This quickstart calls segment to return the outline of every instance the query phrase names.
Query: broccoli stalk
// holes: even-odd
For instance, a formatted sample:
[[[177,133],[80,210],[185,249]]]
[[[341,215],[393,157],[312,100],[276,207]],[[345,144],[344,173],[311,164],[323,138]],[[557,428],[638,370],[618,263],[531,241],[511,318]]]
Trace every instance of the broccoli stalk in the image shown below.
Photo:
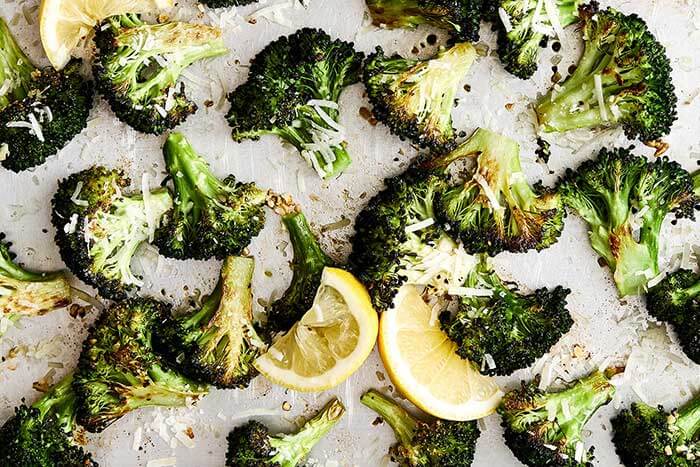
[[[271,435],[267,427],[258,421],[251,421],[244,425],[236,428],[228,435],[228,447],[226,465],[230,467],[296,467],[305,459],[316,444],[337,424],[346,410],[338,399],[332,399],[316,416],[309,420],[295,434],[281,434]]]
[[[3,90],[0,93],[0,110],[8,106],[11,102],[25,98],[29,92],[29,84],[32,79],[32,74],[35,70],[35,68],[16,42],[13,37],[4,19],[0,18],[0,86]]]
[[[363,394],[360,400],[366,406],[378,413],[391,427],[395,433],[398,443],[390,448],[389,453],[393,462],[397,463],[403,467],[429,467],[436,466],[469,467],[473,460],[476,442],[480,434],[476,421],[449,421],[438,419],[430,423],[420,421],[415,418],[393,400],[373,389]]]
[[[622,126],[629,139],[639,138],[643,141],[655,140],[669,133],[671,126],[677,117],[676,109],[677,99],[671,79],[671,65],[664,48],[651,33],[642,19],[635,15],[625,15],[611,8],[599,12],[591,6],[580,9],[583,26],[584,50],[574,73],[556,88],[538,101],[535,109],[540,124],[545,132],[564,132],[572,129]]]

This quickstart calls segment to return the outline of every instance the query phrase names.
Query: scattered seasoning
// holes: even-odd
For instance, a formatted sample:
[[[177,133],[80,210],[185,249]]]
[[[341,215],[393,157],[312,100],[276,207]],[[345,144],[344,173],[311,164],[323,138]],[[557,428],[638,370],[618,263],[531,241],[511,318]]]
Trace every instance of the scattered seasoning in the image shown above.
[[[411,53],[416,54],[420,53],[418,48],[414,46],[411,51]]]
[[[511,111],[514,107],[514,103],[506,103],[505,105],[505,109],[509,111]]]
[[[273,274],[272,271],[268,270],[267,269],[264,273],[265,276],[268,277],[272,277]]]
[[[567,71],[570,75],[573,74],[576,70],[577,66],[574,64],[575,65],[570,65]]]
[[[380,417],[376,417],[372,423],[373,426],[377,426],[383,424],[384,420]]]
[[[436,35],[431,33],[427,36],[426,40],[429,45],[435,45],[437,41],[437,37]]]
[[[471,86],[469,84],[465,84],[464,87],[463,87],[466,92],[470,92],[471,90]]]
[[[195,437],[192,427],[187,427],[186,430],[184,430],[185,435],[190,439],[194,439]]]
[[[560,81],[561,81],[562,77],[560,73],[557,71],[555,71],[551,78],[551,82],[556,84],[557,83]],[[556,69],[556,67],[553,67],[553,69]]]
[[[212,107],[214,104],[213,100],[208,99],[204,101],[205,108],[206,107]]]
[[[291,405],[288,401],[284,401],[282,405],[282,409],[287,412],[291,410],[292,406]]]
[[[554,41],[552,44],[552,50],[556,52],[559,52],[561,49],[561,43],[558,41]]]
[[[365,120],[373,126],[376,126],[378,122],[376,118],[373,115],[370,109],[366,107],[362,106],[359,110],[359,115]]]
[[[599,257],[597,261],[600,267],[605,268],[603,267],[607,267],[607,263],[604,258],[600,257]]]

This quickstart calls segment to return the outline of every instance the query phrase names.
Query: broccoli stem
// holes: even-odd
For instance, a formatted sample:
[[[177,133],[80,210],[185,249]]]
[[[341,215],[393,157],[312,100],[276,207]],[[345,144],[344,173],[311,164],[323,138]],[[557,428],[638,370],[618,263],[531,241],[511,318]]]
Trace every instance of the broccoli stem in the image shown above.
[[[694,189],[694,194],[699,197],[700,197],[700,170],[693,172],[691,175],[692,180]]]
[[[127,403],[120,408],[120,416],[124,413],[140,408],[152,406],[169,407],[176,407],[185,406],[188,400],[197,398],[204,395],[208,392],[208,386],[198,384],[169,370],[162,368],[159,364],[154,364],[147,370],[152,383],[145,386],[131,386],[124,395]]]
[[[677,427],[684,433],[686,440],[693,440],[700,431],[700,397],[696,397],[696,398],[679,410],[677,415],[677,419],[675,425]]]
[[[283,222],[288,231],[293,249],[293,256],[292,268],[295,273],[290,288],[296,288],[295,280],[298,281],[304,276],[320,273],[326,265],[333,265],[333,262],[324,252],[321,248],[316,237],[313,233],[303,212],[293,212],[282,217]]]
[[[163,148],[164,158],[179,197],[180,204],[177,209],[186,210],[191,209],[195,212],[194,219],[199,219],[197,213],[201,211],[203,202],[203,196],[211,200],[217,200],[220,194],[225,189],[219,179],[213,175],[206,161],[197,153],[183,134],[178,132],[169,134]]]
[[[360,401],[366,406],[378,413],[392,428],[401,444],[409,444],[414,436],[417,424],[416,420],[404,409],[391,399],[372,389],[361,396]]]
[[[0,109],[5,108],[11,101],[22,99],[28,94],[28,84],[31,80],[31,75],[35,68],[30,61],[19,47],[11,33],[5,21],[0,17],[0,90]]]
[[[72,432],[75,427],[76,409],[76,397],[72,388],[73,378],[73,374],[70,373],[54,386],[41,398],[32,405],[40,412],[39,418],[42,420],[49,416],[55,416],[58,422],[65,432]]]
[[[441,21],[441,14],[436,14],[431,16],[430,11],[420,5],[417,0],[374,0],[368,2],[368,6],[372,14],[373,24],[391,29],[402,28],[412,28],[428,22],[430,18],[436,21]]]

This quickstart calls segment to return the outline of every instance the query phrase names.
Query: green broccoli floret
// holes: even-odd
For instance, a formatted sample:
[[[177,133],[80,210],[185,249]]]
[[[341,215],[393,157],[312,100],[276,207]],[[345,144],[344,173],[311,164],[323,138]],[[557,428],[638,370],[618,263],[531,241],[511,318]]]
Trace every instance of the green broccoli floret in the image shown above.
[[[23,268],[15,262],[15,255],[10,250],[11,244],[5,240],[5,234],[0,232],[0,315],[11,323],[0,324],[0,337],[6,330],[6,325],[15,322],[23,317],[40,316],[52,311],[69,305],[71,301],[71,288],[65,273],[61,271],[47,273],[30,271]]]
[[[579,21],[579,7],[586,0],[554,0],[552,3],[556,10],[550,13],[547,9],[548,2],[531,2],[519,0],[500,0],[497,7],[505,18],[497,19],[498,31],[498,51],[500,59],[507,71],[522,79],[529,79],[538,68],[540,52],[543,43],[551,36],[557,35],[552,23],[552,18],[556,18],[557,27],[564,28]]]
[[[245,388],[257,374],[252,363],[265,347],[265,343],[258,335],[253,324],[251,283],[254,269],[254,262],[253,258],[229,257],[224,261],[219,282],[211,295],[204,300],[199,309],[179,317],[164,316],[154,332],[154,349],[183,374],[197,381],[214,385],[220,388]]]
[[[254,184],[237,182],[233,174],[221,180],[214,175],[205,159],[199,156],[181,133],[171,133],[166,141],[163,149],[166,165],[175,189],[175,205],[163,219],[163,224],[156,232],[155,243],[163,255],[180,259],[207,259],[213,257],[222,259],[227,256],[240,254],[265,225],[265,213],[263,207],[266,201],[266,193]]]
[[[487,263],[486,257],[482,256],[479,262],[470,273],[463,286],[474,292],[459,298],[456,312],[444,311],[440,316],[441,327],[457,346],[457,354],[463,358],[481,364],[483,374],[508,375],[519,369],[528,367],[549,350],[574,325],[567,308],[566,298],[571,291],[558,286],[550,290],[542,288],[528,295],[522,294],[511,285],[504,283]]]
[[[363,54],[355,51],[352,44],[341,40],[334,40],[322,30],[303,28],[289,36],[281,37],[267,45],[251,62],[247,82],[235,89],[228,96],[231,106],[227,116],[234,140],[238,142],[248,139],[255,140],[266,134],[277,135],[297,149],[308,164],[324,179],[336,177],[352,162],[346,150],[344,129],[339,123],[338,99],[344,88],[359,81]]]
[[[258,421],[251,421],[244,425],[234,428],[228,436],[228,449],[226,457],[226,466],[231,467],[295,467],[303,461],[317,443],[334,427],[345,413],[345,409],[339,400],[333,399],[316,416],[309,420],[295,434],[281,434],[271,435],[267,427]]]
[[[676,108],[677,100],[671,78],[671,66],[665,50],[648,29],[644,20],[634,14],[626,15],[610,8],[602,11],[586,6],[580,8],[580,17],[583,23],[584,50],[574,73],[538,101],[535,108],[539,123],[546,132],[562,132],[578,128],[614,127],[621,126],[630,139],[638,138],[643,141],[652,141],[667,135],[677,116]]]
[[[52,223],[56,230],[55,239],[64,262],[74,274],[86,283],[96,288],[103,297],[115,300],[125,298],[130,289],[141,286],[142,282],[132,272],[130,266],[131,260],[140,244],[152,236],[162,217],[172,206],[172,199],[167,190],[161,189],[146,194],[123,195],[122,191],[131,183],[120,170],[96,166],[74,174],[59,182],[57,191],[52,200]]]
[[[616,417],[611,420],[614,431],[613,439],[618,455],[627,467],[688,467],[697,466],[700,459],[700,443],[697,438],[700,433],[700,397],[697,397],[681,409],[668,412],[660,406],[655,408],[643,403],[633,403],[629,409],[625,409]]]
[[[395,433],[398,443],[390,448],[389,453],[393,462],[397,463],[401,467],[470,467],[474,457],[476,443],[480,433],[476,421],[450,421],[437,419],[429,423],[418,420],[410,414],[393,400],[374,390],[370,390],[360,398],[362,403],[379,414],[385,422],[389,424]]]
[[[132,410],[150,406],[176,407],[184,406],[208,393],[208,385],[196,383],[167,366],[161,357],[154,352],[152,342],[153,333],[171,311],[169,306],[153,299],[135,298],[115,303],[105,311],[91,328],[84,343],[74,378],[73,387],[77,397],[77,421],[91,432],[99,432]]]
[[[68,375],[31,406],[22,405],[15,408],[15,415],[0,428],[0,464],[5,466],[28,467],[97,467],[97,463],[92,460],[91,454],[86,452],[74,442],[72,433],[76,427],[75,418],[75,395],[72,389],[73,375]]]
[[[589,235],[592,247],[606,262],[614,274],[614,279],[621,297],[642,292],[648,281],[659,274],[658,259],[660,229],[667,214],[674,213],[676,217],[694,218],[693,206],[697,203],[690,175],[678,164],[665,158],[658,158],[653,163],[631,153],[629,149],[618,148],[610,150],[603,148],[596,159],[583,162],[576,171],[568,170],[559,190],[566,205],[575,210],[589,225]]]
[[[454,146],[455,134],[451,115],[458,86],[470,68],[476,55],[474,47],[467,43],[459,43],[448,49],[441,49],[436,56],[429,60],[407,59],[395,54],[390,57],[385,56],[381,47],[377,47],[376,52],[368,57],[364,67],[363,79],[375,118],[388,126],[392,133],[412,141],[422,147],[429,147],[433,149],[442,149]]]
[[[548,392],[538,389],[539,377],[528,383],[523,382],[521,388],[508,392],[503,398],[498,408],[498,412],[501,416],[505,442],[519,460],[526,465],[535,467],[548,466],[570,467],[579,466],[592,467],[593,448],[586,450],[584,446],[583,430],[586,424],[599,408],[609,403],[614,396],[615,388],[608,380],[617,370],[604,373],[597,371],[575,382],[570,388],[557,392]]]
[[[160,24],[146,24],[135,14],[109,17],[96,26],[95,41],[99,51],[92,68],[98,89],[105,97],[118,118],[139,131],[157,135],[175,127],[196,111],[198,107],[184,94],[184,83],[180,83],[179,92],[175,88],[181,73],[193,63],[199,60],[220,56],[228,52],[221,37],[221,29],[210,26],[180,22],[168,22]]]
[[[0,163],[7,169],[18,172],[43,164],[47,158],[57,153],[86,127],[88,116],[93,104],[93,83],[82,78],[79,72],[81,65],[80,60],[73,60],[60,72],[50,67],[36,69],[16,43],[4,20],[0,18]]]
[[[428,24],[449,31],[459,40],[475,42],[479,40],[479,31],[484,0],[366,0],[374,25],[391,29],[400,28],[414,28],[423,24]]]
[[[678,337],[679,343],[688,357],[700,365],[700,276],[692,271],[681,269],[671,274],[649,290],[646,297],[647,308],[650,314],[656,318],[668,322],[672,326]]]
[[[429,167],[440,167],[444,170],[456,161],[472,159],[476,160],[476,167],[466,181],[447,190],[437,198],[436,209],[438,218],[447,223],[460,238],[469,253],[485,252],[493,255],[502,251],[523,252],[532,249],[541,250],[556,243],[564,226],[565,211],[559,195],[554,191],[538,187],[534,190],[527,182],[520,166],[519,147],[514,140],[479,127],[470,138],[451,152],[428,161]]]

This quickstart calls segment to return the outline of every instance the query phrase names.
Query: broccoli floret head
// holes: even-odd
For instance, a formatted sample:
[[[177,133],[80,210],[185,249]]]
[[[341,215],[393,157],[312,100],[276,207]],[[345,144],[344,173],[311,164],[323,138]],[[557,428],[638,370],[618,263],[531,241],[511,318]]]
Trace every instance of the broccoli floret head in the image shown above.
[[[0,80],[3,84],[3,88],[4,92],[0,96],[0,109],[4,108],[15,100],[20,100],[27,96],[30,89],[28,85],[32,79],[32,74],[35,70],[34,66],[19,46],[12,35],[4,19],[0,17]]]
[[[479,39],[479,31],[484,0],[366,0],[374,25],[391,29],[400,28],[414,28],[423,24],[427,24],[450,31],[457,39],[474,42]]]
[[[618,148],[611,150],[603,148],[596,159],[586,161],[574,171],[568,169],[559,191],[566,205],[576,211],[589,225],[589,235],[593,249],[604,259],[613,272],[616,285],[621,296],[641,293],[649,280],[659,274],[658,260],[659,236],[662,223],[667,214],[673,213],[678,217],[694,218],[693,206],[697,203],[690,175],[678,164],[665,158],[658,158],[653,163],[631,153],[630,149]]]
[[[589,6],[582,6],[579,15],[583,23],[584,50],[575,71],[554,90],[540,99],[535,108],[541,127],[547,132],[562,132],[578,128],[614,127],[621,126],[630,139],[638,138],[643,141],[652,141],[667,135],[677,116],[676,108],[677,99],[671,77],[671,67],[664,46],[660,44],[648,29],[644,20],[634,14],[626,15],[611,8],[601,11]]]
[[[448,49],[441,49],[436,56],[429,60],[408,59],[395,55],[386,57],[381,47],[377,47],[376,52],[369,56],[365,64],[363,79],[375,118],[387,125],[394,134],[412,141],[420,146],[435,149],[442,149],[454,146],[455,134],[451,115],[458,86],[470,68],[476,55],[474,47],[467,43],[458,43]]]
[[[15,409],[15,414],[0,429],[0,464],[8,466],[57,467],[97,467],[97,463],[92,460],[91,454],[86,452],[72,440],[72,432],[75,427],[75,396],[72,390],[72,375],[68,375],[32,406],[21,405]]]
[[[199,309],[179,317],[166,316],[154,331],[154,345],[156,352],[164,356],[167,361],[185,375],[197,381],[214,385],[220,388],[245,388],[257,373],[252,364],[255,359],[265,347],[265,343],[258,335],[253,324],[251,284],[254,266],[253,258],[229,257],[223,263],[220,280],[212,294],[204,300]]]
[[[124,195],[121,191],[127,188],[130,182],[120,170],[95,166],[74,174],[59,182],[58,189],[52,200],[52,222],[56,230],[55,238],[64,262],[75,275],[88,284],[96,288],[103,297],[116,300],[125,298],[130,289],[140,286],[142,282],[132,272],[130,266],[131,260],[140,244],[152,236],[162,217],[172,206],[172,199],[167,190],[160,189],[144,195]]]
[[[508,392],[503,398],[498,408],[498,412],[501,416],[505,442],[519,460],[529,466],[557,466],[561,467],[592,466],[593,448],[586,450],[583,446],[583,430],[585,425],[598,409],[612,401],[616,388],[609,382],[609,378],[615,371],[604,373],[597,371],[577,381],[570,388],[557,392],[547,392],[539,389],[539,377],[528,383],[523,382],[521,388]]]
[[[428,423],[418,420],[393,400],[374,390],[370,390],[360,398],[362,403],[379,414],[383,420],[389,424],[395,433],[398,443],[390,448],[389,453],[393,462],[403,467],[427,467],[438,466],[467,467],[471,466],[474,456],[476,443],[480,433],[476,421],[450,421],[438,419]]]
[[[363,54],[354,50],[353,44],[332,38],[322,30],[303,28],[289,36],[281,37],[267,45],[251,62],[247,82],[235,89],[228,96],[231,106],[227,116],[234,140],[257,139],[266,134],[277,135],[297,149],[308,164],[324,179],[332,178],[340,174],[352,162],[347,152],[344,131],[339,122],[338,98],[344,88],[359,81],[363,58]]]
[[[272,435],[266,426],[256,421],[251,421],[244,425],[236,428],[228,435],[228,449],[226,457],[226,466],[231,467],[295,467],[303,461],[317,443],[335,426],[344,414],[345,409],[339,400],[334,399],[325,406],[316,416],[309,420],[295,434],[280,434]]]
[[[481,364],[483,373],[490,374],[507,375],[521,368],[528,367],[549,350],[573,326],[573,321],[566,307],[566,298],[570,291],[559,286],[550,290],[542,288],[529,295],[522,294],[501,280],[483,257],[470,273],[463,286],[473,289],[482,289],[487,292],[482,296],[464,296],[459,298],[457,312],[444,311],[440,316],[441,327],[457,346],[457,354],[466,359]]]
[[[208,387],[188,379],[166,365],[161,357],[153,351],[152,338],[155,329],[170,312],[170,306],[153,299],[137,298],[114,303],[111,307],[105,310],[90,330],[83,346],[73,384],[77,399],[77,421],[89,431],[98,433],[129,412],[141,407],[154,406],[172,407],[185,406],[189,401],[196,400],[207,393]]]
[[[625,409],[616,417],[611,420],[614,431],[613,438],[617,453],[627,467],[687,467],[696,466],[700,455],[700,442],[696,439],[700,431],[700,396],[681,409],[668,412],[660,406],[655,408],[643,403],[633,403],[629,409]]]
[[[210,26],[180,22],[170,22],[159,24],[146,24],[136,15],[111,16],[96,26],[95,39],[99,52],[93,66],[93,71],[98,89],[105,97],[118,118],[139,131],[152,134],[160,134],[178,125],[197,110],[196,104],[187,98],[184,92],[184,83],[180,83],[179,91],[175,88],[181,73],[194,62],[228,53],[221,37],[221,29]]]
[[[237,182],[233,174],[221,180],[214,175],[205,159],[197,154],[185,137],[179,133],[171,133],[167,139],[163,149],[167,168],[173,181],[175,196],[174,206],[163,219],[163,224],[156,233],[155,243],[165,256],[181,259],[207,259],[213,257],[222,259],[227,256],[240,254],[264,226],[265,214],[263,207],[266,201],[266,193],[254,184]]]

